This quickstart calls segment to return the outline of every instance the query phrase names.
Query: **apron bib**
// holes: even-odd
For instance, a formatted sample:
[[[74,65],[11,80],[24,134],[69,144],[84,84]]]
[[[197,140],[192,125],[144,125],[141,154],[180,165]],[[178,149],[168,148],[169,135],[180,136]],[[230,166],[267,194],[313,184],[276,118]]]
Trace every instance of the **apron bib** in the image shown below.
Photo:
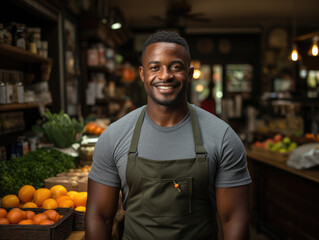
[[[197,117],[195,111],[191,105],[189,105],[190,115],[194,138],[196,157],[188,159],[164,160],[159,161],[139,157],[137,154],[137,149],[140,132],[146,110],[146,106],[142,111],[136,124],[129,151],[126,173],[126,178],[129,189],[129,194],[127,199],[123,240],[183,240],[217,240],[217,228],[216,217],[212,209],[211,202],[209,198],[209,176],[208,161],[205,150],[202,143],[202,139]]]

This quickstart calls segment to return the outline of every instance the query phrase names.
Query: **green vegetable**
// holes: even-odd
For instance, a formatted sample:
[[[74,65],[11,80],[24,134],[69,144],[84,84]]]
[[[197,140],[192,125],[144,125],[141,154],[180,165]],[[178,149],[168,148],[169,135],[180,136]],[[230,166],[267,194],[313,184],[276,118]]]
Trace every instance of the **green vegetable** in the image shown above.
[[[33,186],[37,189],[38,188],[44,187],[44,180],[50,177],[52,177],[59,173],[67,171],[72,168],[76,168],[76,159],[70,156],[55,149],[47,148],[42,148],[35,151],[31,152],[24,156],[6,161],[0,162],[0,198],[8,194],[18,194],[19,189],[24,185],[28,184]]]
[[[71,146],[76,140],[76,133],[82,133],[84,129],[84,123],[78,122],[75,118],[71,119],[67,114],[62,111],[58,114],[56,113],[52,114],[48,109],[44,114],[44,117],[48,120],[40,126],[34,126],[32,131],[38,132],[42,132],[47,139],[51,143],[56,147],[61,148],[66,148]]]

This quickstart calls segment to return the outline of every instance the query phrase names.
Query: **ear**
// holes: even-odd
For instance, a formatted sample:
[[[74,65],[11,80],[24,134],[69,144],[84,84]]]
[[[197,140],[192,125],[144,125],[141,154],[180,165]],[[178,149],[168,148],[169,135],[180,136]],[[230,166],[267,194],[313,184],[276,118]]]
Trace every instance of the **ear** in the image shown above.
[[[193,77],[194,67],[190,67],[189,69],[188,76],[188,82],[190,82],[191,81]]]
[[[144,82],[144,70],[142,66],[139,66],[139,75],[142,82]]]

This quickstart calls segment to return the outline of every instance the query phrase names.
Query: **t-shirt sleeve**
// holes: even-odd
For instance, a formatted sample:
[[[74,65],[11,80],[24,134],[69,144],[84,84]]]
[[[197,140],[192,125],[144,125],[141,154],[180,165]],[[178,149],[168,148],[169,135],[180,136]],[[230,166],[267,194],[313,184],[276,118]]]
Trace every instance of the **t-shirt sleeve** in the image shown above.
[[[93,161],[92,167],[88,177],[93,180],[97,182],[108,186],[117,187],[121,187],[121,182],[119,177],[118,170],[115,163],[114,156],[114,151],[112,145],[112,140],[111,133],[109,128],[105,130],[99,138],[94,148]]]
[[[220,151],[220,155],[221,157],[219,161],[216,175],[215,180],[215,187],[234,187],[249,184],[251,181],[247,166],[247,161],[246,154],[244,146],[242,142],[238,136],[231,127],[228,127],[225,133],[222,143]]]

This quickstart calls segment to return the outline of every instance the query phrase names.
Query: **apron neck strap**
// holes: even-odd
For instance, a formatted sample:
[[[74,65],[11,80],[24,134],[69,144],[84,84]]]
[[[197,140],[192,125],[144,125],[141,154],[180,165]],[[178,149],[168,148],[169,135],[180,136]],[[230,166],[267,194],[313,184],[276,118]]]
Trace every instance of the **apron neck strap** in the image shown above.
[[[142,125],[146,111],[147,107],[145,106],[142,110],[137,121],[134,131],[129,150],[129,155],[137,155],[137,148],[140,135],[140,133]]]
[[[193,132],[193,136],[195,145],[195,149],[196,155],[201,154],[206,154],[206,152],[203,146],[201,131],[199,125],[197,116],[195,111],[193,107],[188,102],[188,107],[189,107],[191,123]]]
[[[203,146],[202,139],[202,137],[196,113],[193,107],[188,102],[188,107],[190,112],[190,116],[193,133],[193,136],[195,145],[195,149],[196,155],[206,155],[206,152]],[[136,124],[131,142],[131,143],[128,154],[131,155],[136,156],[137,154],[137,148],[141,129],[144,118],[147,109],[146,105],[142,110]]]

